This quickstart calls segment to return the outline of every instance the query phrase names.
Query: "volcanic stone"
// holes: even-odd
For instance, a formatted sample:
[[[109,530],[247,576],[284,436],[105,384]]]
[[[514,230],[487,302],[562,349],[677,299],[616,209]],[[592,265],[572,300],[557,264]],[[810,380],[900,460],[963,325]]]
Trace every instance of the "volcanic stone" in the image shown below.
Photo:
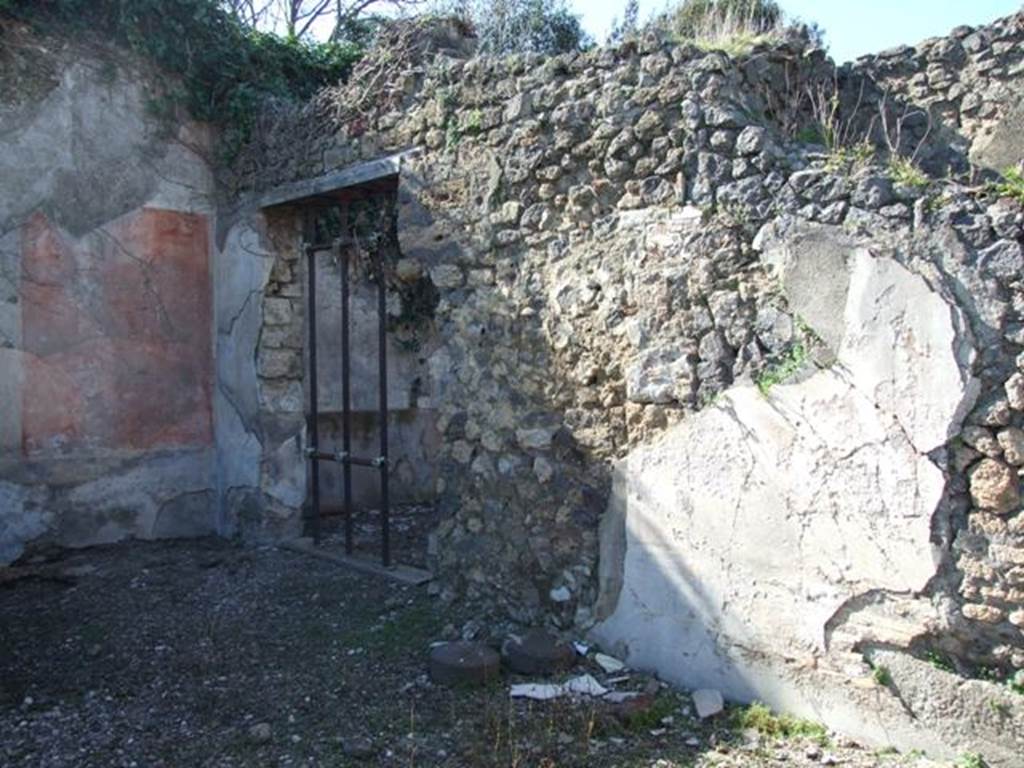
[[[978,508],[994,511],[998,514],[1004,514],[1016,510],[1020,504],[1020,496],[1016,472],[1000,462],[990,459],[983,459],[969,471],[970,489],[972,500]]]
[[[520,637],[514,637],[506,642],[503,649],[508,667],[518,674],[529,675],[549,675],[569,669],[575,661],[575,651],[570,645],[563,643],[546,631],[534,629]]]
[[[430,652],[429,667],[430,678],[436,683],[449,686],[463,686],[482,685],[498,677],[500,673],[500,655],[494,650],[484,643],[462,641],[443,644],[436,647]]]

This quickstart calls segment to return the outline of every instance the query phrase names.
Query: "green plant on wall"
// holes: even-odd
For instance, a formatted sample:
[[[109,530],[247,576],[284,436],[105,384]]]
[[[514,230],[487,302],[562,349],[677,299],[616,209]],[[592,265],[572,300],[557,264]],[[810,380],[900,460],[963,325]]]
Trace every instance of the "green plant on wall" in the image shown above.
[[[775,386],[788,380],[800,370],[808,359],[808,348],[803,340],[798,340],[777,360],[765,368],[757,378],[755,382],[761,393],[766,395]]]
[[[1024,695],[1024,673],[1018,671],[1015,675],[1007,680],[1007,687],[1013,692],[1020,695]]]
[[[888,175],[896,184],[913,189],[919,190],[929,186],[929,177],[909,158],[897,156],[890,159],[888,166]]]
[[[830,172],[851,175],[868,167],[874,160],[876,149],[869,141],[861,141],[851,145],[830,147],[829,156],[824,167]]]
[[[449,150],[454,150],[460,142],[462,137],[462,133],[456,120],[450,118],[446,125],[445,134],[445,147]]]
[[[929,650],[924,653],[924,659],[928,662],[935,668],[941,671],[950,672],[955,672],[954,666],[946,655],[936,650]]]
[[[482,122],[483,118],[482,113],[479,109],[474,109],[465,115],[462,124],[462,133],[475,135],[481,132],[482,128]]]
[[[956,768],[986,768],[987,764],[983,757],[977,753],[963,753],[957,760],[955,764]]]
[[[1011,199],[1024,206],[1024,171],[1017,168],[1009,168],[1004,171],[1000,180],[990,185],[990,190],[994,195],[998,197]]]
[[[44,32],[68,30],[79,36],[97,30],[180,78],[180,87],[168,87],[166,98],[185,107],[193,117],[220,125],[229,154],[250,137],[260,105],[268,99],[306,100],[324,85],[344,79],[364,51],[354,43],[311,43],[260,32],[245,26],[213,0],[0,0],[0,13],[28,23]],[[153,103],[157,110],[170,111],[172,105]]]
[[[891,672],[886,665],[880,665],[873,668],[872,675],[873,679],[876,684],[882,687],[890,687],[893,683]]]

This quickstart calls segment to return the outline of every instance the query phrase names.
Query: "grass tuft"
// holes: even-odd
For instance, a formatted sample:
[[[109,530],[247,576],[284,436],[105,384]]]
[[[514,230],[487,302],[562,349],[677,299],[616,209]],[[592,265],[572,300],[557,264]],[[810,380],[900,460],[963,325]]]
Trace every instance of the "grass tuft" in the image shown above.
[[[789,379],[802,368],[808,357],[808,349],[804,341],[797,341],[781,359],[765,368],[757,378],[755,384],[763,395],[767,395],[771,388]]]
[[[781,38],[785,30],[785,20],[782,11],[774,0],[685,0],[673,10],[666,13],[661,22],[667,26],[678,41],[692,44],[704,51],[722,51],[734,58],[746,55],[757,46],[771,43]]]
[[[956,768],[987,768],[987,764],[983,757],[977,753],[965,753],[957,759],[955,764]]]
[[[657,728],[663,719],[677,712],[680,703],[676,694],[670,692],[662,691],[657,696],[651,706],[629,715],[625,719],[625,727],[630,730],[643,731]]]
[[[763,735],[777,739],[806,738],[816,741],[823,746],[829,742],[826,728],[819,723],[802,719],[786,714],[775,714],[762,702],[755,702],[748,706],[737,709],[732,714],[732,724],[735,729],[740,730],[752,729]]]
[[[852,175],[870,166],[875,158],[876,148],[869,141],[863,141],[848,145],[842,145],[826,137],[827,144],[830,148],[829,155],[825,165],[826,171],[847,175]]]
[[[922,189],[928,186],[930,179],[911,159],[897,156],[891,159],[888,166],[889,177],[897,184],[914,189]]]
[[[1016,168],[1008,168],[1004,172],[1001,180],[990,185],[990,191],[996,196],[1002,198],[1008,198],[1013,200],[1024,207],[1024,171]]]
[[[891,673],[887,666],[883,665],[876,666],[871,674],[876,684],[883,687],[888,687],[892,685],[893,681]]]

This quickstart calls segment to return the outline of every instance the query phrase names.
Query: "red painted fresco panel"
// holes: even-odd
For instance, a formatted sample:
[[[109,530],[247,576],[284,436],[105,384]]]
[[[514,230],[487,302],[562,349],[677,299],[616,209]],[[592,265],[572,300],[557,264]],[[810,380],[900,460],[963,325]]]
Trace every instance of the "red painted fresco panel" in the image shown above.
[[[204,215],[143,208],[77,241],[65,236],[38,213],[23,229],[22,332],[26,359],[23,395],[23,448],[27,455],[72,452],[81,449],[139,449],[210,444],[212,440],[212,316],[208,254],[208,221]]]

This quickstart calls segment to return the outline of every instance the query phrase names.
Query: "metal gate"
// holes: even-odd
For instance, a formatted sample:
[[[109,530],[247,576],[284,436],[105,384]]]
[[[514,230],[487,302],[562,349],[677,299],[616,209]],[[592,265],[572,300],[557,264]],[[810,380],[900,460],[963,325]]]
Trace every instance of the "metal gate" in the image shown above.
[[[387,359],[387,257],[380,247],[370,254],[370,267],[377,285],[378,353],[379,370],[378,383],[379,455],[375,457],[360,457],[351,455],[352,428],[350,350],[350,269],[358,242],[347,230],[347,209],[342,202],[337,207],[342,223],[342,236],[325,243],[315,243],[316,227],[307,225],[307,239],[304,245],[308,276],[307,299],[310,405],[307,417],[308,446],[305,453],[311,464],[312,531],[314,542],[319,543],[321,538],[320,461],[339,463],[342,469],[345,552],[350,556],[353,552],[352,467],[378,470],[380,483],[381,529],[381,559],[385,567],[391,567],[388,434]],[[319,438],[319,399],[317,349],[316,254],[327,251],[333,253],[340,270],[341,327],[342,446],[340,451],[333,452],[321,450]]]

